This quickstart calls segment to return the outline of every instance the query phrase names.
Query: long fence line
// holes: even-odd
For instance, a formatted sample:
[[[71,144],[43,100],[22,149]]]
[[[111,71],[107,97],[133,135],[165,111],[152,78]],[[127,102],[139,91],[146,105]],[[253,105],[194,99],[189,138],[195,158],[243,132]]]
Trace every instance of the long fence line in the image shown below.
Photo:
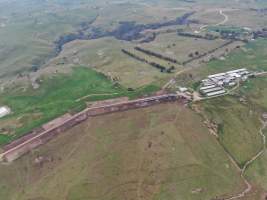
[[[34,134],[25,140],[18,140],[13,142],[14,145],[10,144],[8,146],[2,154],[0,154],[0,160],[6,162],[11,162],[17,159],[28,152],[37,147],[48,142],[48,141],[52,139],[56,136],[88,119],[88,118],[102,115],[111,113],[118,112],[146,107],[162,103],[173,102],[179,100],[187,100],[183,97],[179,96],[176,94],[167,94],[163,95],[160,95],[129,101],[107,105],[96,107],[86,109],[72,116],[64,121],[60,123],[55,127],[43,131],[37,134]]]

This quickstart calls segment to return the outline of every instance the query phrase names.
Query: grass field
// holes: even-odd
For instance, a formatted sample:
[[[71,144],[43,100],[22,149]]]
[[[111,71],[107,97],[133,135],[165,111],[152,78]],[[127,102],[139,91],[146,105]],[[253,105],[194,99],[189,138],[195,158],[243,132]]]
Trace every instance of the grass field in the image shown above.
[[[249,101],[261,108],[263,111],[267,111],[267,90],[266,86],[267,82],[267,78],[265,77],[257,77],[257,78],[250,80],[241,88],[241,94],[245,95],[247,96]]]
[[[6,130],[7,134],[0,136],[0,143],[3,143],[29,131],[33,128],[37,127],[50,120],[71,110],[85,108],[85,103],[88,101],[93,101],[124,96],[132,98],[158,90],[158,87],[151,85],[140,88],[130,93],[126,88],[116,84],[103,75],[90,69],[80,67],[74,69],[73,73],[66,75],[56,75],[53,77],[44,77],[41,83],[41,87],[35,90],[30,87],[25,90],[25,89],[19,87],[1,93],[0,98],[1,105],[8,105],[14,113],[1,120],[1,129]],[[93,95],[78,101],[76,100],[87,95]]]
[[[246,176],[252,181],[256,184],[260,186],[266,190],[267,186],[267,167],[266,169],[267,163],[267,152],[265,151],[261,157],[252,165],[251,165],[246,173]],[[267,135],[267,131],[265,130],[264,134]]]
[[[267,78],[263,76],[251,79],[241,86],[240,90],[236,91],[236,96],[228,96],[203,102],[202,106],[203,106],[206,114],[210,120],[218,124],[219,140],[220,142],[226,150],[237,162],[241,166],[260,151],[262,147],[262,140],[259,131],[262,126],[260,119],[262,113],[267,111],[267,93],[266,88]],[[250,165],[245,173],[246,178],[250,181],[254,188],[252,192],[248,195],[246,199],[260,199],[264,197],[259,194],[266,191],[267,187],[266,176],[267,178],[267,173],[266,162],[267,164],[266,150],[259,158]],[[257,68],[263,70],[266,65],[262,65]],[[262,58],[257,62],[264,62],[264,59]],[[239,101],[242,97],[243,102]],[[265,128],[264,133],[267,133]]]
[[[121,52],[122,48],[129,50],[132,50],[137,44],[131,42],[119,41],[113,38],[101,38],[101,39],[86,41],[75,41],[67,44],[61,54],[47,65],[47,69],[54,70],[56,65],[58,69],[61,68],[79,64],[93,68],[101,72],[110,77],[117,79],[123,86],[137,88],[144,85],[154,83],[161,86],[167,82],[174,74],[170,74],[162,73],[157,69],[147,64],[145,64],[129,57]],[[210,41],[201,39],[196,40],[191,38],[180,37],[175,33],[168,34],[163,34],[158,36],[155,41],[151,42],[151,43],[139,45],[144,48],[148,49],[166,56],[174,58],[181,62],[189,59],[189,54],[198,51],[198,53],[203,53],[215,48],[225,43],[223,40]],[[167,62],[144,54],[139,52],[134,52],[141,57],[147,58],[147,60],[159,63],[165,66],[171,66]],[[183,67],[176,65],[176,72],[184,69]],[[198,62],[197,65],[201,65]]]
[[[53,59],[47,68],[53,69],[53,67],[58,66],[58,68],[62,68],[79,64],[85,66],[89,67],[101,72],[107,76],[119,81],[122,86],[136,88],[149,84],[154,83],[161,85],[163,81],[161,80],[167,80],[172,75],[163,73],[151,66],[135,60],[135,59],[129,57],[121,52],[121,48],[130,49],[135,48],[135,44],[129,42],[121,41],[109,37],[95,40],[85,41],[76,41],[66,45],[63,51],[57,58]],[[56,64],[64,62],[64,65],[59,66]]]
[[[177,33],[171,33],[169,34],[163,34],[157,37],[156,40],[150,43],[141,45],[143,46],[143,47],[151,50],[154,51],[162,53],[164,55],[176,58],[178,61],[183,62],[189,59],[189,55],[190,53],[194,53],[197,51],[201,54],[217,47],[223,44],[225,41],[221,40],[209,41],[210,40],[198,39],[190,38],[178,36]]]
[[[220,142],[225,148],[235,159],[239,164],[241,166],[254,155],[260,150],[262,144],[262,140],[259,134],[259,130],[261,126],[259,119],[260,115],[257,110],[252,106],[248,105],[244,105],[239,102],[238,98],[228,97],[223,97],[217,99],[205,101],[202,105],[207,114],[208,118],[212,121],[218,124],[219,138]]]
[[[62,199],[72,200],[93,199],[101,200],[106,199],[136,199],[203,200],[238,192],[244,187],[235,168],[231,163],[216,140],[203,125],[201,118],[188,109],[176,104],[166,104],[143,109],[107,115],[88,120],[45,145],[9,165],[0,165],[0,199],[6,200],[47,199],[51,200]]]
[[[42,2],[39,4],[35,3],[30,0],[23,0],[17,4],[13,2],[9,4],[2,3],[1,7],[5,8],[0,16],[0,22],[1,24],[1,18],[6,19],[2,22],[4,26],[0,28],[0,77],[4,78],[31,70],[34,65],[39,67],[51,57],[55,54],[54,49],[54,45],[53,43],[60,35],[74,31],[78,27],[81,22],[90,21],[96,17],[97,13],[94,9],[88,8],[73,8],[73,6],[59,5],[56,1],[54,5],[47,2]]]
[[[253,71],[263,71],[267,70],[267,62],[266,58],[267,54],[266,52],[267,39],[259,39],[250,42],[244,46],[241,46],[225,56],[223,59],[213,59],[207,63],[201,64],[201,67],[189,69],[187,73],[182,74],[177,77],[177,82],[182,83],[186,85],[191,86],[195,83],[203,79],[209,75],[227,71],[236,69],[241,68],[246,68]],[[188,74],[193,74],[191,79],[186,78]],[[234,44],[235,46],[241,44]]]
[[[258,39],[258,40],[250,42],[245,46],[239,50],[227,56],[225,60],[221,61],[218,60],[210,62],[207,67],[203,67],[203,71],[205,74],[209,73],[213,73],[219,71],[226,71],[229,69],[234,69],[240,67],[245,67],[252,70],[266,70],[267,68],[267,62],[265,58],[266,58],[267,53],[266,49],[267,41],[266,39]]]
[[[266,88],[265,89],[267,78],[263,77],[261,78],[254,79],[249,82],[243,87],[242,88],[240,93],[244,95],[246,94],[249,102],[258,107],[263,111],[261,112],[266,112],[267,110],[267,100],[266,102],[267,97],[267,93]],[[267,188],[267,181],[266,183],[267,177],[267,157],[266,150],[263,155],[250,166],[246,174],[247,177],[256,184],[262,187],[266,190]],[[263,134],[267,135],[267,130],[265,129]]]

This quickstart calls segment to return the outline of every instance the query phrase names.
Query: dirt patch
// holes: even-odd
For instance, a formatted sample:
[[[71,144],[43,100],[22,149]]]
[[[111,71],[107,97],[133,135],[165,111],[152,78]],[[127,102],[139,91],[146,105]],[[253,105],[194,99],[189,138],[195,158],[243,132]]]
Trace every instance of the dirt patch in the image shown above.
[[[56,127],[63,123],[65,121],[66,121],[71,118],[71,114],[67,113],[65,114],[64,115],[49,122],[43,125],[42,127],[44,130],[48,130]]]

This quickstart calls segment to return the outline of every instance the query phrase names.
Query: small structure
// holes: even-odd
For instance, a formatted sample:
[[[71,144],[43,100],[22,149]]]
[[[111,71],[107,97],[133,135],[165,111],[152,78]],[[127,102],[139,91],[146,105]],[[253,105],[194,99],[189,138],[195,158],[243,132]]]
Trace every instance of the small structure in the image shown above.
[[[208,93],[206,95],[207,97],[211,97],[221,95],[226,93],[226,91],[224,90],[219,90],[219,91]]]
[[[227,74],[225,73],[217,73],[219,74],[209,75],[208,77],[209,79],[219,77],[225,76]]]
[[[230,82],[229,81],[228,86],[232,87],[236,85],[236,82]]]
[[[265,121],[267,121],[267,113],[263,113],[262,115],[262,119]]]
[[[0,118],[1,118],[9,114],[10,112],[10,108],[6,107],[8,106],[2,106],[4,107],[0,107]]]
[[[183,93],[188,91],[188,88],[184,87],[179,87],[179,91]]]
[[[218,87],[214,84],[212,85],[204,86],[200,88],[200,90],[204,90],[213,88]]]
[[[222,88],[220,87],[217,87],[208,89],[204,90],[201,90],[201,93],[205,95],[209,93],[222,90]]]

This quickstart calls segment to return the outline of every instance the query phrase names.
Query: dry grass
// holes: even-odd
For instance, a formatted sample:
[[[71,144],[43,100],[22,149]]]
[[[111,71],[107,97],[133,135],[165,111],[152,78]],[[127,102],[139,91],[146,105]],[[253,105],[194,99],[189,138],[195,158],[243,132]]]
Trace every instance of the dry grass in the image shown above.
[[[47,144],[7,166],[0,166],[0,199],[5,196],[4,200],[15,199],[47,199],[51,200],[58,199],[76,200],[81,199],[161,199],[187,199],[191,200],[207,199],[239,191],[243,186],[238,174],[220,146],[215,139],[202,124],[201,119],[188,109],[176,104],[167,104],[144,109],[114,114],[91,119],[69,131]],[[36,156],[42,157],[42,162],[37,164]]]

